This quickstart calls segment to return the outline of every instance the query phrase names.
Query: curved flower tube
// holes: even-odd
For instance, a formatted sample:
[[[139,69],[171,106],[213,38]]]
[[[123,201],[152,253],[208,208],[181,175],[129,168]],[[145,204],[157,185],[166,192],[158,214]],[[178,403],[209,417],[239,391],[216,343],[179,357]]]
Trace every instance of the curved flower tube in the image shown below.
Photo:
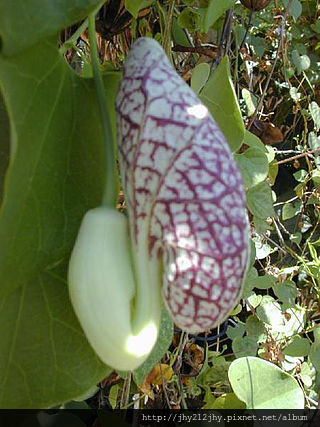
[[[88,211],[83,219],[70,261],[68,279],[70,297],[74,308],[83,329],[90,343],[102,361],[116,369],[125,370],[132,370],[138,367],[146,358],[154,346],[157,336],[161,309],[159,289],[154,288],[154,294],[148,293],[148,303],[145,307],[143,319],[138,329],[133,325],[131,317],[132,301],[135,295],[135,281],[131,265],[128,226],[126,217],[114,209],[106,207],[100,207]]]
[[[71,257],[69,269],[69,285],[71,300],[90,344],[103,361],[114,368],[125,370],[135,369],[147,358],[157,338],[163,299],[177,326],[191,333],[203,332],[222,323],[239,300],[248,261],[249,249],[249,232],[244,189],[241,176],[224,136],[206,108],[171,66],[162,48],[153,39],[141,38],[133,46],[126,60],[116,103],[120,167],[129,220],[113,208],[102,207],[89,211],[85,216]]]

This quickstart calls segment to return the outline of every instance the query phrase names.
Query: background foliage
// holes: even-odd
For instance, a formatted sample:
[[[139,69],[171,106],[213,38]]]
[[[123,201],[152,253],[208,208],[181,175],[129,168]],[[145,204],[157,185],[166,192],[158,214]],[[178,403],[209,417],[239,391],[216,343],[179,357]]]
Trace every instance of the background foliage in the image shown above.
[[[274,0],[269,2],[253,1],[253,5],[267,4],[260,10],[250,10],[236,0],[108,0],[99,12],[96,23],[100,57],[111,122],[115,124],[114,100],[123,62],[133,41],[140,36],[153,37],[162,44],[174,66],[207,106],[225,134],[243,175],[251,224],[252,254],[241,301],[225,324],[205,336],[189,336],[176,330],[172,341],[172,323],[167,313],[163,313],[161,334],[153,354],[135,373],[113,372],[99,361],[89,346],[73,313],[68,297],[66,281],[66,266],[82,216],[89,209],[101,203],[105,174],[105,151],[93,82],[85,18],[101,2],[87,0],[50,2],[27,0],[21,8],[6,0],[0,0],[0,85],[2,98],[0,104],[0,296],[1,341],[0,346],[0,406],[4,408],[46,408],[61,404],[65,407],[115,407],[226,408],[314,408],[318,406],[320,379],[320,328],[319,323],[320,247],[320,122],[319,7],[316,0]],[[119,207],[126,209],[121,196]]]

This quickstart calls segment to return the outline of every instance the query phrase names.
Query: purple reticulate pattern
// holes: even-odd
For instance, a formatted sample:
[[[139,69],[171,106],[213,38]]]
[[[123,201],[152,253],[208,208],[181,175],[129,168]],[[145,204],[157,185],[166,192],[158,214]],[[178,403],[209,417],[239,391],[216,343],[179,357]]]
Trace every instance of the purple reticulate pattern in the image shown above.
[[[128,209],[133,249],[139,251],[140,245],[148,245],[150,259],[162,256],[162,290],[167,307],[179,327],[191,333],[205,331],[221,323],[235,306],[240,296],[242,284],[246,269],[249,251],[249,235],[245,196],[242,178],[223,135],[207,109],[171,66],[162,48],[152,39],[140,38],[133,46],[124,65],[123,76],[116,102],[119,152],[122,178]]]

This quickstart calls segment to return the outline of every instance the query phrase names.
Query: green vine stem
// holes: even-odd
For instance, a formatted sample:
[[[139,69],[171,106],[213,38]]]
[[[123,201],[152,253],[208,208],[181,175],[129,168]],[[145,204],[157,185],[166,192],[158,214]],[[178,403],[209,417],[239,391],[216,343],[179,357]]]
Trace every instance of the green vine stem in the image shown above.
[[[174,12],[175,0],[171,0],[169,6],[165,22],[165,28],[163,36],[163,47],[166,53],[169,58],[171,63],[172,63],[171,42],[172,21]]]
[[[95,18],[97,9],[88,16],[88,28],[90,47],[91,61],[96,93],[97,94],[99,109],[101,119],[102,133],[105,142],[106,156],[106,183],[105,192],[103,200],[103,204],[106,206],[115,207],[118,197],[118,185],[115,147],[112,138],[112,129],[104,91],[104,86],[100,70],[100,65],[96,40],[95,23]]]
[[[87,28],[88,26],[88,19],[86,19],[81,25],[69,39],[64,42],[64,43],[59,49],[60,54],[64,55],[71,47],[75,47],[75,45],[78,39]]]

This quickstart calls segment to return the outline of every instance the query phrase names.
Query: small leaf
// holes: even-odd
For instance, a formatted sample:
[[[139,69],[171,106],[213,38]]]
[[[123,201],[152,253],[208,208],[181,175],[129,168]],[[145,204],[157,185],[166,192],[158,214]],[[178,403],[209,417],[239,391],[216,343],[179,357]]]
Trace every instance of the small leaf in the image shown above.
[[[294,173],[293,175],[298,182],[304,182],[308,174],[307,170],[301,169],[300,170]]]
[[[298,51],[297,50],[293,50],[292,55],[292,60],[297,69],[297,73],[299,76],[302,72],[307,70],[310,66],[310,58],[306,55],[300,55]]]
[[[320,21],[318,20],[316,20],[316,22],[310,25],[311,29],[318,34],[320,34]]]
[[[247,113],[248,117],[252,116],[254,113],[256,108],[257,102],[256,98],[255,97],[250,91],[245,88],[243,88],[242,91],[242,98],[244,99],[247,109]]]
[[[245,330],[244,325],[240,324],[236,325],[238,326],[233,327],[229,325],[226,333],[229,338],[233,340],[236,338],[242,338],[244,334]]]
[[[320,137],[317,136],[314,132],[310,132],[308,136],[308,144],[311,149],[312,150],[316,150],[320,149]],[[320,152],[317,154],[320,155]]]
[[[275,183],[276,179],[278,175],[279,167],[279,165],[273,162],[269,164],[269,168],[268,177],[270,181],[271,186],[273,186]]]
[[[268,159],[266,154],[262,152],[259,148],[248,148],[244,153],[240,154],[235,154],[234,156],[238,164],[243,177],[244,183],[246,188],[250,188],[256,185],[265,180],[267,176],[269,168]]]
[[[265,258],[271,253],[272,249],[266,242],[264,242],[260,236],[257,236],[252,239],[254,241],[255,245],[256,255],[256,259],[263,259]]]
[[[232,82],[230,72],[230,66],[228,57],[225,56],[217,68],[200,93],[200,98],[208,108],[214,118],[217,122],[225,136],[232,150],[235,151],[241,146],[244,136],[244,126],[240,109]]]
[[[320,346],[320,325],[316,325],[313,330],[314,342],[317,346]]]
[[[259,342],[262,342],[265,336],[265,327],[264,323],[259,320],[256,316],[252,315],[248,317],[248,318],[245,325],[245,328],[248,336],[250,336],[256,339],[258,343]]]
[[[289,238],[292,242],[297,244],[298,245],[299,245],[302,239],[302,234],[299,232],[291,234],[290,234]]]
[[[140,10],[149,6],[155,1],[153,0],[125,0],[125,7],[131,14],[134,18],[137,18]]]
[[[302,380],[306,387],[310,388],[312,386],[313,380],[314,375],[310,367],[310,363],[305,362],[301,364],[300,374],[301,380]]]
[[[262,142],[259,137],[247,130],[245,130],[244,136],[244,140],[243,142],[247,145],[252,148],[257,148],[261,150],[264,154],[268,155],[268,151],[266,147]]]
[[[288,202],[283,205],[282,212],[282,218],[284,221],[294,217],[298,215],[301,211],[303,206],[301,201],[299,200],[291,203],[288,203]]]
[[[266,219],[262,219],[256,216],[253,216],[253,222],[254,228],[256,231],[256,232],[260,234],[260,235],[265,233],[270,229],[270,225],[268,224]],[[270,253],[270,248],[269,244],[267,248],[267,246],[264,248],[268,249],[268,253]],[[261,251],[259,253],[261,256]],[[259,259],[258,257],[257,259]]]
[[[290,375],[271,363],[256,357],[243,357],[232,362],[229,371],[229,379],[232,387],[238,398],[246,403],[248,409],[304,409],[304,395],[296,380]]]
[[[200,17],[198,13],[195,9],[189,8],[185,8],[179,15],[177,21],[178,25],[182,28],[188,29],[190,31],[194,31],[198,28],[200,21]]]
[[[108,399],[111,405],[112,409],[115,409],[118,402],[118,397],[119,391],[120,389],[119,384],[115,384],[117,385],[112,386],[109,392]]]
[[[216,399],[211,407],[206,409],[217,409],[215,410],[224,409],[233,409],[231,410],[238,409],[245,409],[246,407],[245,403],[238,399],[236,395],[233,393],[228,393],[221,396]]]
[[[297,185],[294,189],[294,192],[295,190],[297,196],[300,198],[302,198],[304,194],[305,188],[305,183],[301,183]]]
[[[272,146],[268,145],[266,145],[265,148],[267,152],[267,154],[268,162],[271,163],[275,158],[275,150]]]
[[[229,316],[235,316],[241,312],[242,310],[242,306],[240,302],[232,311]]]
[[[299,101],[301,97],[301,93],[300,92],[299,93],[297,88],[292,86],[291,88],[290,86],[289,94],[290,92],[290,97],[295,101]]]
[[[227,362],[224,357],[213,355],[212,357],[211,354],[214,352],[210,352],[210,362],[211,360],[212,366],[207,371],[205,375],[205,383],[213,385],[219,383],[223,382],[224,383],[228,381],[228,369],[230,365],[230,362]]]
[[[209,29],[223,14],[225,12],[231,8],[234,4],[236,0],[209,0],[207,11],[205,16],[204,25],[203,31],[206,33]]]
[[[255,308],[259,306],[262,300],[262,295],[257,295],[257,294],[253,292],[247,299],[248,304],[252,307]]]
[[[177,19],[173,19],[172,30],[172,34],[174,42],[179,45],[182,46],[188,47],[191,46],[190,42],[185,32],[179,25],[177,21]]]
[[[212,409],[213,407],[213,405],[216,399],[213,394],[210,386],[207,385],[203,388],[205,388],[205,395],[203,401],[204,399],[205,405],[201,408],[204,409]]]
[[[232,342],[232,349],[237,359],[238,358],[239,358],[247,356],[255,356],[257,352],[257,349],[258,345],[256,340],[254,337],[246,336],[242,338],[240,337],[236,337]]]
[[[250,254],[249,267],[252,267],[254,265],[256,257],[256,254],[255,243],[251,238],[250,241]]]
[[[320,108],[318,104],[314,101],[312,101],[309,106],[309,108],[316,130],[319,130],[320,128]]]
[[[208,78],[210,73],[210,67],[208,63],[201,63],[196,66],[193,71],[191,77],[191,87],[197,95],[199,93],[207,81]]]
[[[253,267],[249,269],[246,275],[244,282],[242,298],[245,298],[249,296],[254,286],[255,281],[258,276],[258,274],[257,270]]]
[[[265,296],[256,311],[258,318],[265,323],[276,326],[284,325],[284,319],[280,304],[271,297]]]
[[[315,184],[316,185],[320,185],[320,170],[316,170],[314,169],[311,174],[312,179]]]
[[[283,333],[286,336],[290,336],[301,333],[303,331],[305,323],[305,309],[297,306],[286,309],[286,316],[284,316],[284,324],[282,327],[281,325],[277,326],[279,332]]]
[[[303,357],[308,355],[310,351],[310,344],[308,339],[307,338],[295,337],[290,344],[283,349],[283,353],[286,355],[293,357]]]
[[[295,282],[289,280],[275,284],[273,290],[276,296],[284,303],[286,308],[291,306],[292,308],[295,304],[295,299],[297,298],[298,294],[297,288]]]
[[[276,280],[276,279],[274,276],[266,275],[263,276],[259,276],[255,282],[255,288],[260,289],[268,289],[272,287]]]
[[[293,17],[295,22],[296,22],[299,16],[301,15],[302,11],[302,5],[300,1],[298,0],[292,0],[290,6],[287,10],[288,13]],[[289,0],[283,0],[285,7],[288,7],[289,3],[290,3]]]
[[[275,211],[274,213],[272,194],[270,186],[266,182],[262,182],[257,185],[249,189],[247,193],[247,200],[248,208],[252,214],[260,218],[264,219],[271,216],[275,216]]]

